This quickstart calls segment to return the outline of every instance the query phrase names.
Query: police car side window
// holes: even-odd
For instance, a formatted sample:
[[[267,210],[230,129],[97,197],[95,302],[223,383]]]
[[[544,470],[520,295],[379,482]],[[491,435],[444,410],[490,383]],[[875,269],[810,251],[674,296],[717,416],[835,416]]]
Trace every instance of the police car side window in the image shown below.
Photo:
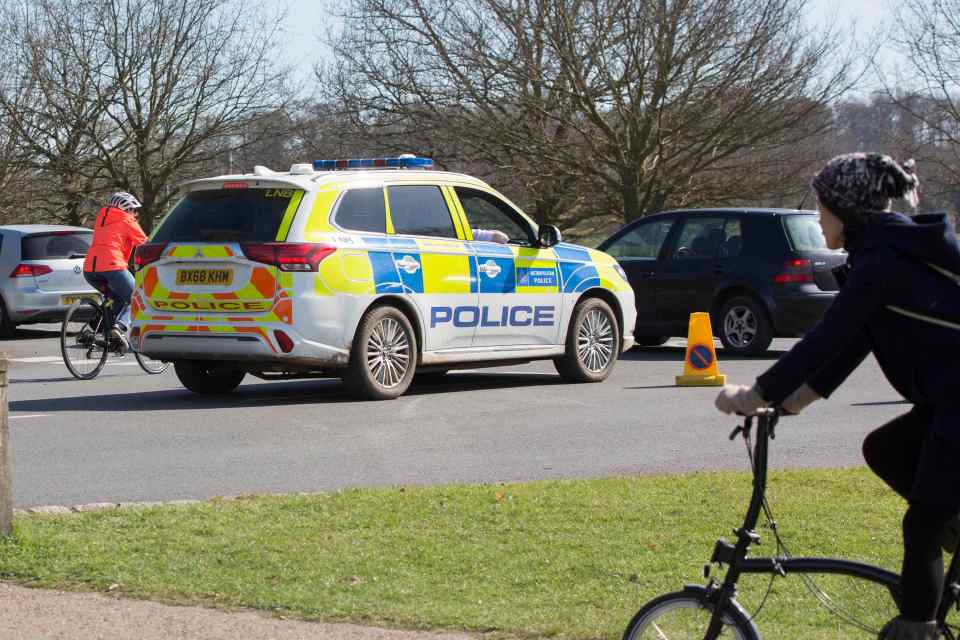
[[[506,233],[510,243],[532,246],[533,242],[532,232],[527,225],[520,223],[518,214],[506,203],[495,196],[484,191],[463,187],[455,187],[455,191],[462,206],[471,229],[496,230]]]
[[[405,185],[401,186],[389,186],[387,190],[390,208],[390,215],[396,234],[443,237],[457,239],[457,233],[449,210],[443,195],[439,187],[430,185]]]
[[[364,188],[362,189],[352,189],[345,192],[338,203],[334,216],[334,222],[340,227],[347,230],[386,233],[386,213],[383,192],[381,188]]]

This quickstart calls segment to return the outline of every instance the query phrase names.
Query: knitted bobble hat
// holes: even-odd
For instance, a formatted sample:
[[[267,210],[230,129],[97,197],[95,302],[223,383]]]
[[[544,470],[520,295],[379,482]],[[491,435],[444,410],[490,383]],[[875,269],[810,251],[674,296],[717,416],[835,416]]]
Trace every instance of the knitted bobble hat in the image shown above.
[[[814,177],[811,183],[819,201],[842,220],[845,224],[861,222],[864,215],[889,209],[893,199],[904,198],[913,207],[917,207],[919,180],[915,172],[915,162],[911,160],[901,164],[889,156],[877,153],[852,153],[838,156],[829,161]]]

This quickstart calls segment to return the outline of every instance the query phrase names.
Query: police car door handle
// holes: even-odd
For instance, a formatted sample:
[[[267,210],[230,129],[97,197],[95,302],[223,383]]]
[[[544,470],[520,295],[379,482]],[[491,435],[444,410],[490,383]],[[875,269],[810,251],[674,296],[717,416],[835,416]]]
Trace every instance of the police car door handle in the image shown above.
[[[495,278],[499,275],[501,271],[501,267],[495,262],[489,259],[487,262],[478,266],[478,270],[482,272],[489,277]]]
[[[405,255],[401,260],[395,260],[395,265],[407,273],[410,274],[414,273],[420,269],[420,263],[416,259],[409,255]]]

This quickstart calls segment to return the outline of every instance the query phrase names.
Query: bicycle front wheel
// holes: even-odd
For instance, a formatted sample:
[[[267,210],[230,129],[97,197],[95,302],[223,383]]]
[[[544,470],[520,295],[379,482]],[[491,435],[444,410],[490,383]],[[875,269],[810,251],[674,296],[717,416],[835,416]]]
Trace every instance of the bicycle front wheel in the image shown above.
[[[155,360],[138,352],[134,352],[135,357],[141,368],[147,373],[153,375],[163,373],[168,367],[170,362],[164,362],[159,360]]]
[[[707,601],[706,592],[698,588],[663,595],[645,604],[633,618],[624,633],[623,640],[704,640],[713,612],[713,605]],[[723,628],[718,638],[725,640],[759,640],[758,634],[741,609],[735,604],[722,616]]]
[[[84,380],[95,378],[105,365],[108,353],[104,318],[101,305],[89,300],[81,300],[73,303],[68,310],[62,325],[60,339],[61,352],[65,365],[74,377]]]

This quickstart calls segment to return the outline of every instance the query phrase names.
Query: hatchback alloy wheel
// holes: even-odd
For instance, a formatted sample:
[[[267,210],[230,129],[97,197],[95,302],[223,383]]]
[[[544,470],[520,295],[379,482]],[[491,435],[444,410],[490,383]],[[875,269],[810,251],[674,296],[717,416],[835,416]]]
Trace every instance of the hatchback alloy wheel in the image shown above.
[[[730,308],[724,318],[724,332],[730,343],[737,348],[747,348],[754,340],[759,330],[758,319],[751,309],[746,306],[738,305]]]

